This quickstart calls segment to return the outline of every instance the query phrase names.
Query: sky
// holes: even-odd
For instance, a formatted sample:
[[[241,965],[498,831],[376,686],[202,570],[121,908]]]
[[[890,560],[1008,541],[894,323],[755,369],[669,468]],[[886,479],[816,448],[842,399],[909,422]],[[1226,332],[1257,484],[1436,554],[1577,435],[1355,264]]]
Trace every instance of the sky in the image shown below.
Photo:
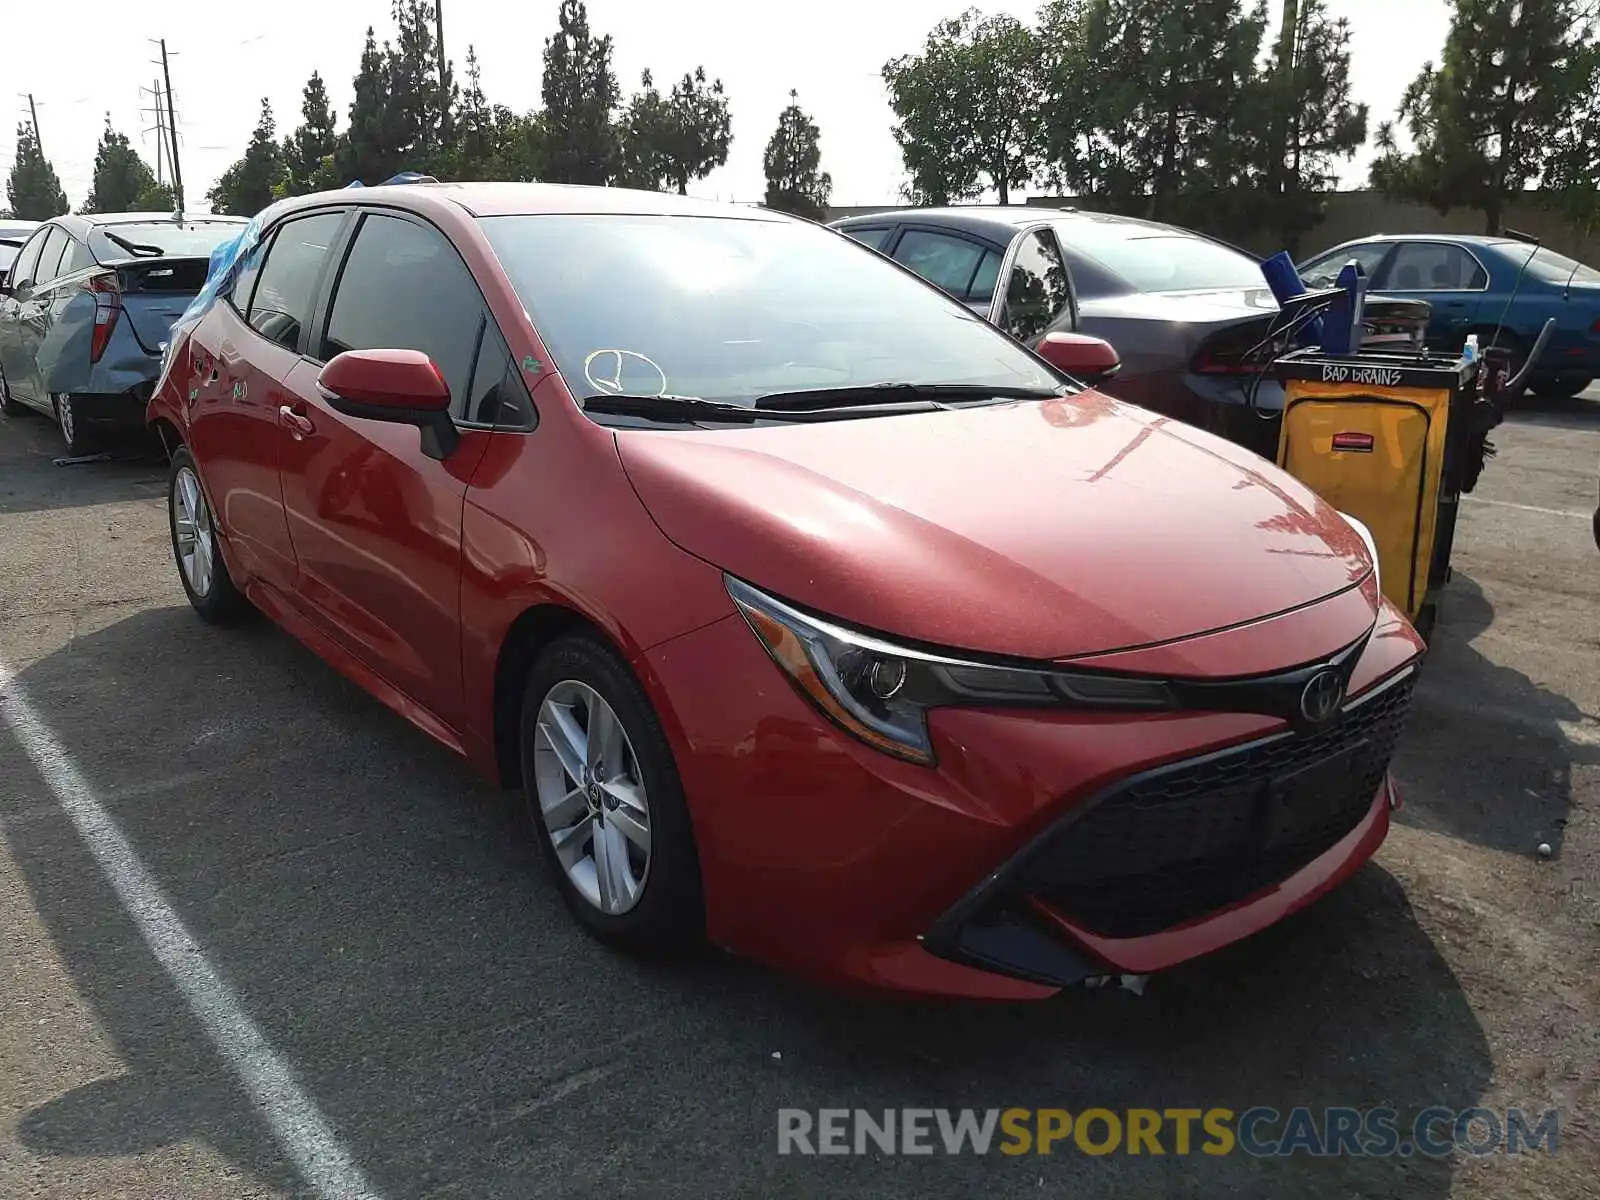
[[[154,38],[166,39],[180,139],[180,164],[191,209],[248,142],[263,96],[271,102],[281,135],[298,123],[302,86],[313,70],[322,72],[342,127],[367,25],[375,25],[381,42],[391,29],[388,0],[273,0],[263,3],[186,0],[76,0],[25,6],[29,19],[4,25],[5,74],[14,92],[15,119],[0,121],[0,171],[10,171],[17,126],[33,93],[42,143],[76,209],[90,188],[95,148],[107,115],[154,166],[156,140],[150,91],[160,71]],[[792,88],[819,127],[822,165],[832,176],[834,206],[896,203],[905,177],[891,132],[893,118],[880,74],[886,60],[916,51],[934,23],[959,11],[966,0],[811,0],[803,6],[761,9],[747,0],[588,0],[591,29],[614,36],[614,65],[625,96],[635,89],[644,68],[663,86],[698,65],[722,80],[730,98],[733,138],[729,162],[690,190],[710,198],[758,202],[764,190],[762,153]],[[459,73],[469,44],[476,47],[487,97],[521,112],[539,105],[542,46],[555,29],[559,0],[444,0],[444,44]],[[1437,60],[1448,25],[1448,0],[1329,0],[1330,11],[1352,23],[1354,91],[1378,120],[1391,118],[1407,83],[1428,59]],[[978,6],[1031,20],[1038,4],[993,0]],[[1363,185],[1371,146],[1342,172],[1345,187]],[[1280,1],[1269,0],[1276,25]]]

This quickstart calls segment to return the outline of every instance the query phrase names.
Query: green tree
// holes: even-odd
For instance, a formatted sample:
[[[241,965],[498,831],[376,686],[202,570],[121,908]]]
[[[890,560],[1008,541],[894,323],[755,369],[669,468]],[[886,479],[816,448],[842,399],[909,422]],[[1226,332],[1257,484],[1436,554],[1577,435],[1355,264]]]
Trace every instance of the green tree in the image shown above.
[[[766,183],[764,206],[817,221],[825,220],[832,185],[831,177],[820,169],[819,129],[799,105],[797,92],[790,90],[790,103],[780,114],[776,128],[765,149],[763,160]]]
[[[1429,62],[1407,88],[1398,113],[1415,147],[1410,154],[1401,150],[1392,124],[1380,128],[1380,154],[1371,167],[1372,184],[1390,196],[1427,203],[1444,213],[1458,206],[1482,212],[1487,232],[1498,233],[1504,206],[1544,174],[1581,92],[1588,64],[1585,46],[1593,34],[1593,16],[1584,0],[1452,0],[1454,12],[1439,66]]]
[[[435,10],[427,0],[393,0],[392,12],[396,30],[394,45],[385,44],[387,94],[384,107],[385,123],[384,145],[393,154],[397,169],[428,169],[438,163],[451,119],[450,103],[441,101],[440,78],[444,68],[440,60],[435,35]]]
[[[1043,89],[1039,42],[1033,32],[1009,15],[987,17],[973,8],[940,23],[930,32],[920,53],[892,59],[881,69],[897,120],[894,132],[910,181],[906,192],[914,202],[940,204],[976,196],[986,188],[996,191],[1000,204],[1009,204],[1012,189],[1028,185],[1039,171]]]
[[[80,211],[86,213],[105,213],[139,211],[139,202],[156,184],[154,173],[132,147],[127,136],[113,129],[108,112],[96,155],[91,189]]]
[[[258,122],[244,156],[229,167],[207,194],[207,199],[215,212],[252,217],[273,202],[276,189],[281,189],[284,178],[284,165],[275,134],[275,124],[269,101],[263,97]]]
[[[642,72],[640,90],[631,97],[616,126],[615,137],[617,156],[612,182],[619,186],[648,190],[663,191],[670,187],[673,170],[668,147],[673,137],[674,116],[669,98],[663,96],[654,84],[651,71]]]
[[[1590,41],[1582,47],[1582,62],[1575,70],[1580,83],[1575,92],[1568,119],[1553,141],[1543,180],[1547,201],[1587,236],[1600,229],[1600,46]]]
[[[716,168],[726,164],[731,144],[731,123],[728,102],[720,79],[708,80],[703,67],[697,67],[692,74],[686,74],[672,89],[669,100],[671,120],[667,153],[670,180],[680,195],[686,194],[689,181],[702,179]]]
[[[285,138],[281,151],[285,175],[284,190],[287,195],[305,194],[313,190],[313,181],[324,160],[335,153],[338,147],[335,116],[331,109],[325,85],[319,73],[314,71],[304,87],[301,108],[301,124]]]
[[[322,175],[323,181],[336,180],[331,186],[342,186],[355,179],[373,185],[399,171],[397,152],[393,144],[387,101],[390,93],[388,46],[380,51],[373,28],[368,27],[357,74],[353,82],[353,94],[347,130],[338,149],[334,166]]]
[[[38,140],[31,125],[19,124],[17,131],[17,149],[7,185],[7,196],[10,207],[17,219],[41,221],[66,212],[69,208],[67,198],[52,165],[41,153]]]
[[[1069,129],[1046,139],[1054,145],[1079,137],[1079,154],[1060,164],[1083,194],[1107,198],[1116,206],[1156,218],[1181,222],[1205,214],[1216,224],[1216,199],[1251,183],[1259,158],[1261,110],[1257,64],[1266,22],[1264,1],[1246,14],[1240,0],[1092,0],[1081,10],[1081,34],[1089,51],[1078,56],[1072,91],[1065,97],[1053,95],[1047,109],[1054,121],[1060,103],[1070,99],[1081,106],[1081,114],[1068,114]]]
[[[561,0],[558,32],[544,42],[542,94],[547,147],[545,170],[549,181],[582,184],[606,184],[612,176],[617,160],[616,131],[611,118],[619,100],[619,88],[611,65],[612,37],[593,37],[583,0]]]
[[[1347,19],[1330,19],[1324,0],[1285,0],[1283,25],[1261,88],[1272,113],[1264,146],[1264,185],[1259,192],[1267,207],[1264,217],[1291,250],[1297,250],[1300,237],[1322,220],[1322,195],[1337,182],[1337,160],[1352,158],[1368,138],[1368,106],[1354,101],[1350,76],[1350,28]]]

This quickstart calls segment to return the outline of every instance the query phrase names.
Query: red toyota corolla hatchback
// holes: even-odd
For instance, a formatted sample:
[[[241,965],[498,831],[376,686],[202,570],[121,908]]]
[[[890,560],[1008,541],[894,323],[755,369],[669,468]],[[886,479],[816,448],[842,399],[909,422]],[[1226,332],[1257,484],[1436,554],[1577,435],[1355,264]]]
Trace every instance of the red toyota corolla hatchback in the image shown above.
[[[639,950],[710,941],[835,982],[945,995],[1034,998],[1093,976],[1160,969],[1260,930],[1339,883],[1377,849],[1396,800],[1386,772],[1409,702],[1423,643],[1379,593],[1368,536],[1291,478],[1245,450],[1083,388],[934,287],[838,233],[771,212],[613,189],[463,183],[325,193],[277,203],[215,305],[179,333],[148,415],[171,449],[171,538],[185,591],[207,620],[260,609],[411,722],[526,795],[531,821],[572,911],[595,934]],[[1043,347],[1056,363],[1094,347]]]

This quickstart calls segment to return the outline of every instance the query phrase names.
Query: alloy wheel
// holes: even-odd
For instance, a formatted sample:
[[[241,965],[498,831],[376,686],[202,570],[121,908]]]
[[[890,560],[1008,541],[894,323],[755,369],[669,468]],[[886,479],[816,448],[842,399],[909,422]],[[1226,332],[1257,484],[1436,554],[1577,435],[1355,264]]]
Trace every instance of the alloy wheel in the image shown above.
[[[71,396],[67,394],[59,394],[56,400],[57,418],[63,436],[69,448],[75,444],[75,421]]]
[[[540,706],[534,738],[534,784],[541,817],[560,864],[575,889],[600,912],[614,917],[632,910],[643,894],[651,861],[651,822],[649,802],[634,748],[614,709],[592,687],[572,679],[551,686]]]
[[[173,490],[175,539],[180,566],[187,583],[196,596],[203,599],[210,593],[215,574],[215,546],[209,509],[195,472],[186,466],[179,468]]]

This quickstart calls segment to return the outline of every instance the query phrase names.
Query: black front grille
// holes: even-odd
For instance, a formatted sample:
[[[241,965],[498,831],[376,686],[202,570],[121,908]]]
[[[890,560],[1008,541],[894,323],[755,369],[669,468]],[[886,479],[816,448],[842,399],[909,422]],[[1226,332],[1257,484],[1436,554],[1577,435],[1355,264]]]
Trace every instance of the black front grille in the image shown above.
[[[1315,733],[1278,736],[1143,774],[1096,802],[1033,846],[1006,891],[1032,895],[1069,919],[1107,937],[1140,937],[1210,913],[1293,874],[1346,836],[1366,815],[1400,737],[1415,681],[1414,674],[1346,710],[1337,724]]]

